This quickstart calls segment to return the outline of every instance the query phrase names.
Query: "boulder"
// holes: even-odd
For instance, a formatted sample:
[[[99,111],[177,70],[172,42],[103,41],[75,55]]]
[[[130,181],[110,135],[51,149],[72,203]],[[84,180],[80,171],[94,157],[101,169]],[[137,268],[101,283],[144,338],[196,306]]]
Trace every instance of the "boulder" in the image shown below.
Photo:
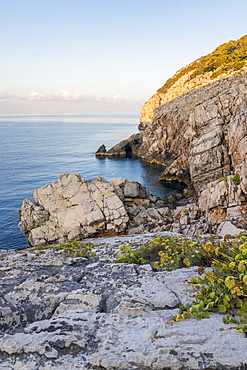
[[[111,232],[120,233],[125,231],[129,219],[122,200],[114,193],[114,186],[99,176],[93,180],[85,181],[81,175],[68,174],[64,174],[59,176],[58,180],[44,186],[34,192],[35,203],[28,199],[24,200],[20,213],[21,219],[19,226],[21,230],[25,235],[29,243],[34,246],[58,242],[66,242],[80,239],[101,233],[107,233]]]
[[[125,198],[137,198],[148,199],[150,198],[150,194],[148,190],[140,184],[137,182],[132,181],[127,179],[124,184],[123,189],[123,191]]]
[[[129,228],[127,233],[130,235],[137,234],[145,233],[146,232],[145,228],[143,224],[140,225],[132,228]]]
[[[97,156],[105,156],[106,150],[106,148],[104,144],[102,144],[98,149],[95,154]]]
[[[30,245],[35,246],[53,243],[63,243],[75,240],[80,240],[94,235],[114,233],[119,234],[127,231],[127,228],[135,229],[137,221],[133,219],[139,215],[139,220],[143,212],[145,220],[145,228],[136,228],[135,233],[153,229],[157,225],[162,226],[164,219],[161,215],[164,208],[164,203],[156,197],[150,194],[146,188],[137,182],[120,177],[114,178],[109,182],[99,176],[95,179],[85,181],[81,175],[69,174],[64,174],[59,176],[58,180],[44,186],[34,191],[34,202],[28,199],[24,200],[23,204],[20,211],[20,219],[19,227],[26,237]],[[161,205],[161,213],[158,212],[159,207],[153,208],[154,202]]]

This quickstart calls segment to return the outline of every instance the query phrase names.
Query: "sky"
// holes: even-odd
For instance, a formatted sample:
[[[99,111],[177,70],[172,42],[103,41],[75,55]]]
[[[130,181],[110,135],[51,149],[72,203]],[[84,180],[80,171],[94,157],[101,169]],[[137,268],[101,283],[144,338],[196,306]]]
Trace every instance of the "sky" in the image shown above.
[[[143,104],[178,70],[198,58],[211,52],[220,44],[239,38],[247,33],[247,0],[241,0],[61,0],[0,0],[0,115],[47,114],[68,114],[134,113],[138,114]]]

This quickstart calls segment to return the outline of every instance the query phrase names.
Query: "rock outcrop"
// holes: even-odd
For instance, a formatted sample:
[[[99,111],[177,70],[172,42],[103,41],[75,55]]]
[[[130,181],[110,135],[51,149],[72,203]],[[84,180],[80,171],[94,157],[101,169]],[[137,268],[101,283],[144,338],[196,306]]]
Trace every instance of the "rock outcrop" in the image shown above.
[[[160,179],[170,180],[174,179],[186,182],[191,181],[198,194],[206,187],[207,183],[228,175],[238,173],[244,177],[246,172],[247,108],[247,74],[245,73],[216,82],[209,86],[203,87],[185,94],[171,101],[156,109],[152,124],[142,132],[142,144],[138,150],[138,155],[142,157],[147,161],[162,163],[166,167]]]
[[[187,198],[181,194],[171,194],[163,199],[150,194],[148,190],[137,182],[119,177],[113,179],[109,182],[100,177],[93,180],[84,181],[81,175],[65,174],[59,176],[58,181],[46,185],[39,189],[34,191],[34,201],[28,199],[24,200],[20,213],[21,219],[19,226],[31,246],[37,246],[55,243],[65,243],[70,241],[79,240],[93,236],[100,235],[135,234],[152,232],[171,231],[193,235],[217,232],[218,224],[210,220],[208,216],[201,214],[201,210],[198,205],[194,204],[192,198]],[[207,203],[208,210],[211,205]],[[222,209],[226,206],[222,204]],[[231,217],[230,221],[234,221]]]
[[[106,153],[106,151],[107,153],[106,148],[104,144],[102,145],[98,148],[98,149],[95,154],[98,156],[104,156]]]
[[[140,232],[157,231],[157,227],[166,229],[168,223],[172,221],[172,218],[167,218],[165,213],[169,213],[169,208],[164,209],[164,201],[149,193],[147,189],[137,182],[122,178],[114,178],[109,182],[101,177],[91,180],[85,181],[81,175],[69,174],[64,174],[59,176],[58,180],[44,186],[39,189],[34,191],[34,201],[25,199],[21,208],[19,227],[26,237],[30,245],[35,246],[56,243],[62,243],[90,237],[90,236]]]
[[[209,319],[198,320],[190,319],[172,323],[172,316],[179,314],[179,306],[193,303],[194,289],[187,280],[198,276],[197,267],[187,268],[170,272],[164,271],[155,272],[150,265],[114,264],[115,254],[123,244],[135,244],[144,242],[153,236],[148,234],[147,236],[106,238],[94,240],[96,256],[89,260],[81,257],[64,257],[59,249],[1,251],[0,266],[1,285],[0,298],[0,368],[16,370],[50,369],[65,370],[84,370],[89,369],[100,370],[165,370],[229,369],[234,370],[245,369],[247,365],[247,340],[244,334],[233,330],[235,324],[227,325],[222,323],[222,315],[212,313]]]
[[[39,189],[34,191],[34,202],[28,199],[24,200],[20,213],[21,219],[19,226],[22,232],[25,234],[30,245],[39,245],[57,242],[65,242],[79,239],[101,233],[113,232],[120,233],[125,231],[129,219],[122,200],[115,193],[113,185],[100,177],[90,181],[85,181],[81,175],[64,174],[59,176],[58,180],[44,186]]]
[[[95,154],[97,156],[126,156],[130,153],[138,153],[138,150],[142,143],[142,135],[139,133],[131,135],[128,139],[122,141],[107,151],[105,146],[104,144],[99,147]]]
[[[230,41],[218,47],[211,53],[198,59],[177,71],[173,77],[167,80],[164,86],[159,89],[143,106],[141,109],[141,116],[139,128],[142,129],[149,125],[152,121],[154,110],[169,101],[187,92],[202,86],[210,85],[211,83],[242,72],[247,71],[247,34],[238,40],[234,41]]]

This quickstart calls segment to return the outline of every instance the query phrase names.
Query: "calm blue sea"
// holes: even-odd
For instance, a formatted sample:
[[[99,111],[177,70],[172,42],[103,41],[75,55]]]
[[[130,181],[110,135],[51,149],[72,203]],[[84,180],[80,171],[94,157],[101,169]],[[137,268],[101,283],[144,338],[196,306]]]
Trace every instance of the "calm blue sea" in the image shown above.
[[[162,197],[175,190],[169,186],[165,186],[159,183],[158,178],[163,169],[161,166],[148,164],[137,158],[102,159],[96,158],[94,154],[100,145],[104,143],[108,149],[118,142],[137,132],[139,115],[122,114],[124,115],[68,115],[16,116],[0,117],[0,220],[0,249],[22,248],[27,246],[26,240],[18,228],[19,217],[18,212],[24,199],[31,198],[33,190],[57,179],[58,175],[64,173],[79,173],[86,179],[91,179],[100,175],[109,180],[114,177],[120,176],[140,182],[154,194]]]

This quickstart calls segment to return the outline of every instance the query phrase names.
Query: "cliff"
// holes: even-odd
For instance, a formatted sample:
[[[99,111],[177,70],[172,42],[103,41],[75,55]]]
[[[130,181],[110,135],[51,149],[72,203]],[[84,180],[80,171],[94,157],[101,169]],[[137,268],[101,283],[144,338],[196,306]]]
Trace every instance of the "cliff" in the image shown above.
[[[246,150],[246,114],[247,92],[247,72],[215,82],[208,86],[202,87],[182,95],[163,105],[155,110],[152,123],[142,133],[142,143],[136,153],[147,161],[160,163],[167,166],[160,178],[167,180],[177,180],[193,184],[198,193],[205,188],[206,184],[219,178],[241,171],[244,176],[246,172],[242,169],[246,166],[245,160]]]
[[[194,189],[198,199],[201,213],[206,217],[206,221],[219,223],[228,218],[236,223],[241,222],[243,226],[246,222],[247,200],[247,84],[247,73],[243,72],[214,82],[207,86],[203,86],[183,94],[169,102],[155,109],[152,121],[133,141],[133,136],[112,148],[105,155],[116,155],[121,147],[121,153],[131,149],[133,153],[149,162],[162,164],[165,168],[159,179],[170,181],[179,181]]]
[[[247,34],[238,40],[234,41],[230,41],[216,48],[213,52],[194,61],[187,66],[182,68],[159,89],[143,106],[141,109],[140,129],[144,127],[151,122],[153,115],[154,109],[182,94],[202,86],[208,85],[218,80],[243,72],[247,70]]]

